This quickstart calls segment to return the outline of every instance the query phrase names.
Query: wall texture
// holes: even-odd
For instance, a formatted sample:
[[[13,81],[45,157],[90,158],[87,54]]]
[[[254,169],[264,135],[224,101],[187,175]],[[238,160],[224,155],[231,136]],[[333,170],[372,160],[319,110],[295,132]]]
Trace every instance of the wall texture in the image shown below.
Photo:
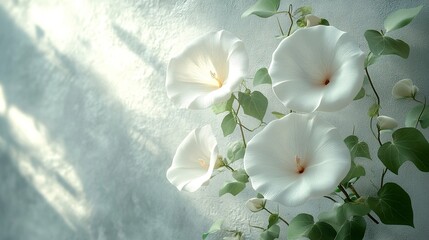
[[[275,19],[240,18],[241,14],[254,1],[230,0],[108,0],[104,1],[74,0],[1,0],[0,7],[0,239],[10,240],[39,239],[176,239],[180,240],[199,239],[215,219],[224,218],[226,226],[247,231],[246,239],[256,239],[259,231],[249,228],[248,224],[263,224],[266,218],[262,213],[252,215],[243,205],[244,201],[254,194],[250,189],[234,198],[230,196],[217,197],[218,188],[230,176],[221,173],[211,181],[210,185],[192,194],[179,192],[166,180],[165,175],[178,144],[194,128],[208,123],[217,128],[222,120],[209,110],[197,111],[177,110],[168,99],[164,90],[166,68],[169,58],[180,50],[191,40],[207,32],[227,29],[244,41],[250,56],[250,77],[258,68],[269,65],[271,54],[279,42],[275,37],[278,32]],[[389,93],[394,82],[406,77],[413,79],[423,93],[429,95],[428,71],[429,53],[428,36],[429,4],[427,0],[394,1],[350,0],[300,1],[291,0],[295,7],[311,3],[316,15],[329,19],[331,24],[352,34],[363,50],[367,50],[363,35],[367,28],[381,29],[384,17],[393,10],[425,4],[424,9],[411,25],[392,34],[409,43],[412,48],[408,61],[393,56],[382,59],[377,67],[370,69],[383,101],[383,113],[395,117],[403,123],[403,110],[407,103],[394,101]],[[365,239],[425,239],[429,233],[427,226],[429,194],[427,187],[429,175],[420,172],[411,164],[404,164],[398,176],[388,174],[386,181],[400,182],[413,199],[415,228],[369,224]],[[327,118],[339,128],[345,138],[355,126],[361,138],[371,143],[375,143],[369,132],[366,110],[373,100],[368,97]],[[281,214],[289,219],[301,211],[313,213],[332,205],[326,200],[309,201],[300,209],[280,207]],[[368,180],[363,180],[360,188],[363,193],[372,193],[376,191]],[[379,179],[381,164],[373,164],[367,175]],[[269,110],[282,110],[282,105],[273,101]],[[268,87],[261,88],[274,101],[274,96]],[[225,153],[226,141],[221,141],[221,152]],[[221,131],[216,129],[217,139],[222,139]],[[226,140],[239,139],[238,133]],[[429,130],[424,130],[425,137],[429,138]]]

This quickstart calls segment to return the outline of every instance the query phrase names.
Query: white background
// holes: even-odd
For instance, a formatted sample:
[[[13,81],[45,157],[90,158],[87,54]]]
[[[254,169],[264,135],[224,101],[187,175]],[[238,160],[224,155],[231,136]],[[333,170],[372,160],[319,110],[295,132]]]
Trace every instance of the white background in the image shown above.
[[[271,54],[280,41],[274,37],[279,33],[275,18],[263,19],[252,16],[241,20],[240,15],[254,2],[242,0],[154,0],[128,1],[116,0],[96,1],[74,0],[1,0],[0,8],[0,239],[199,239],[215,219],[225,219],[225,227],[245,231],[247,239],[257,239],[260,230],[248,228],[249,222],[254,225],[265,225],[268,217],[263,213],[251,214],[244,206],[244,202],[255,194],[250,188],[234,198],[228,195],[218,198],[217,193],[224,181],[232,178],[225,172],[215,177],[209,185],[192,194],[179,192],[166,180],[165,175],[178,144],[195,127],[211,124],[216,130],[222,153],[226,155],[226,142],[240,139],[237,131],[225,140],[219,128],[223,116],[215,116],[210,110],[192,111],[176,109],[167,97],[164,86],[167,65],[170,57],[182,49],[189,41],[208,32],[226,29],[244,41],[250,57],[249,78],[261,67],[269,67]],[[382,114],[395,117],[403,127],[404,114],[413,103],[393,100],[390,89],[397,80],[410,77],[425,95],[429,95],[428,73],[429,51],[428,39],[429,5],[427,0],[400,1],[344,0],[301,1],[289,1],[296,7],[311,4],[315,14],[328,19],[332,25],[351,34],[364,51],[368,51],[363,35],[366,29],[382,29],[384,19],[388,13],[400,8],[426,5],[416,19],[407,27],[393,32],[391,36],[401,39],[410,44],[411,52],[408,60],[393,56],[383,58],[369,70],[382,98]],[[365,239],[425,239],[429,233],[427,225],[429,194],[427,186],[429,174],[420,172],[411,163],[405,163],[397,176],[389,172],[385,180],[397,182],[409,193],[413,203],[415,227],[375,225],[367,219],[368,228]],[[356,186],[362,194],[375,194],[377,190],[370,181],[378,185],[382,167],[376,158],[376,142],[368,128],[367,108],[374,102],[373,97],[367,97],[339,112],[322,116],[338,127],[344,137],[350,135],[354,127],[358,136],[372,147],[373,161],[360,160],[367,168],[368,177]],[[317,213],[321,210],[328,210],[332,205],[327,199],[313,200],[299,208],[279,207],[282,217],[290,220],[299,212]],[[271,98],[268,112],[285,110],[275,98],[267,85],[257,88]],[[280,20],[286,27],[287,19],[281,15]],[[278,204],[269,204],[270,208],[275,211]],[[425,137],[429,138],[429,130],[424,130]],[[274,119],[268,113],[266,121]],[[373,94],[366,85],[368,94]]]

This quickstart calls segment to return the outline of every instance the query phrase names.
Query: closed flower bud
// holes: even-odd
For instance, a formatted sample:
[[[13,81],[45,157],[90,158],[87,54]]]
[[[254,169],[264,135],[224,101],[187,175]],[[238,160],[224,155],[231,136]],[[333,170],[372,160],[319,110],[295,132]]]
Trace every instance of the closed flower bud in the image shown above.
[[[319,25],[321,22],[321,18],[318,17],[313,15],[308,15],[305,17],[306,21],[306,27],[309,27]]]
[[[266,199],[260,198],[251,198],[246,202],[246,206],[250,211],[255,212],[261,211],[265,207]]]
[[[411,79],[403,79],[399,81],[393,86],[392,93],[392,94],[396,99],[405,98],[412,98],[416,95],[419,90],[417,86],[414,85]]]
[[[378,116],[377,119],[377,125],[380,131],[381,130],[392,130],[398,126],[398,125],[397,121],[393,118],[386,116]]]

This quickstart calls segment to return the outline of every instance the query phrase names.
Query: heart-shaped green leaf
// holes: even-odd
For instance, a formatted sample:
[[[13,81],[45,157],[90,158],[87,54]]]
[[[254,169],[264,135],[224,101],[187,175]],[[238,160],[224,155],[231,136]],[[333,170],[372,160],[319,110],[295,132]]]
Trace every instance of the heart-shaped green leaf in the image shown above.
[[[254,91],[249,94],[241,92],[240,91],[238,95],[239,97],[239,102],[242,107],[245,114],[253,117],[261,121],[263,121],[268,105],[268,101],[266,97],[260,92],[258,91]]]
[[[351,220],[347,220],[341,227],[336,237],[335,236],[335,240],[362,240],[365,234],[366,227],[366,223],[363,217],[359,216],[354,216]]]
[[[375,30],[367,30],[364,35],[370,49],[373,54],[378,55],[388,55],[392,54],[397,55],[403,58],[408,58],[410,50],[409,45],[401,40],[397,39],[389,38],[391,37],[384,36],[379,32]]]
[[[280,0],[258,0],[258,1],[243,13],[241,17],[246,17],[252,14],[256,15],[260,17],[265,18],[269,17],[275,14],[277,11],[280,5]]]
[[[389,14],[386,18],[384,22],[384,26],[386,30],[386,32],[389,32],[403,27],[409,24],[414,18],[421,10],[423,6],[418,7],[406,9],[400,9],[396,11]]]
[[[408,225],[414,227],[413,220],[413,211],[410,198],[406,191],[405,191],[398,185],[394,183],[386,183],[378,192],[378,197],[370,197],[366,200],[369,206],[377,215],[384,224],[397,225]]]
[[[420,131],[414,128],[401,128],[392,133],[392,142],[385,143],[379,148],[378,153],[378,157],[389,170],[398,175],[398,169],[405,161],[409,161],[413,162],[418,169],[424,172],[429,172],[429,144],[423,135]]]
[[[246,184],[241,182],[227,182],[229,183],[225,183],[223,187],[219,190],[219,196],[221,196],[227,193],[229,193],[234,196],[235,196],[239,193],[245,188]]]
[[[412,109],[407,113],[405,121],[405,126],[408,127],[416,127],[417,123],[418,120],[421,126],[421,127],[425,129],[425,128],[429,127],[429,108],[427,105],[423,110],[423,106],[422,105],[418,105],[420,106],[417,106]],[[419,118],[420,115],[420,120]]]
[[[221,126],[224,136],[227,136],[233,133],[236,127],[236,121],[234,116],[231,112],[225,116],[221,124]]]
[[[260,68],[256,73],[253,80],[253,86],[256,86],[262,84],[270,84],[272,83],[271,78],[268,72],[267,68]]]

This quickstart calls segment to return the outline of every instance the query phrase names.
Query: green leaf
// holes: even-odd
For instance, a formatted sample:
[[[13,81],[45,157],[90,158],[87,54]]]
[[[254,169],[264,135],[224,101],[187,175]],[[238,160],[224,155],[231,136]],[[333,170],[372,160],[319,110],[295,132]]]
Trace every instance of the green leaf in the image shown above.
[[[234,196],[235,196],[239,193],[245,188],[246,184],[241,182],[227,182],[229,183],[225,183],[223,187],[219,190],[219,196],[221,196],[227,193],[229,193]]]
[[[279,112],[273,111],[272,114],[278,119],[279,119],[285,116],[286,114],[281,113]]]
[[[334,240],[335,237],[337,233],[333,227],[327,223],[323,222],[317,222],[311,229],[307,235],[310,240],[322,240],[320,239],[327,240]]]
[[[241,142],[236,142],[229,146],[227,153],[227,156],[230,162],[231,163],[243,158],[245,153],[245,147],[243,143],[243,142],[239,141]]]
[[[414,18],[421,10],[423,6],[418,6],[420,7],[405,9],[400,9],[388,15],[384,22],[384,26],[386,30],[386,33],[403,27],[409,24]]]
[[[335,228],[339,230],[343,224],[347,221],[351,220],[355,216],[363,216],[367,215],[370,211],[369,206],[365,202],[360,199],[356,200],[358,201],[345,203],[338,207],[334,207],[331,211],[323,212],[319,215],[319,220],[327,223],[331,225]]]
[[[248,94],[240,92],[238,94],[239,98],[239,102],[241,105],[245,114],[253,117],[261,121],[262,121],[265,115],[267,108],[268,104],[268,100],[267,99],[262,93],[258,91],[251,92],[253,93]]]
[[[260,234],[260,238],[263,240],[273,240],[279,237],[280,233],[280,227],[277,225],[273,225],[265,231]]]
[[[330,24],[328,20],[323,18],[322,17],[320,24],[318,25],[330,26]]]
[[[250,181],[248,179],[249,177],[244,169],[240,169],[235,171],[232,173],[233,178],[239,182],[246,183]]]
[[[223,134],[225,137],[233,133],[235,129],[237,124],[234,116],[231,112],[225,116],[221,124],[221,129],[222,127]]]
[[[358,93],[353,100],[357,100],[362,99],[365,95],[365,89],[362,87]]]
[[[268,227],[269,228],[277,223],[279,219],[279,215],[277,214],[271,214],[269,218],[269,222]]]
[[[378,192],[378,197],[370,197],[366,200],[369,206],[377,215],[384,224],[399,225],[408,225],[414,228],[413,219],[413,211],[410,198],[406,191],[405,191],[398,185],[394,183],[386,183]]]
[[[263,18],[266,18],[276,14],[277,11],[280,5],[280,0],[258,0],[258,1],[243,13],[241,17],[243,18],[253,14]]]
[[[409,53],[410,49],[409,45],[401,40],[397,39],[389,38],[391,37],[384,36],[379,32],[375,30],[367,30],[364,35],[370,49],[375,55],[388,55],[392,54],[397,55],[403,58],[408,58]]]
[[[301,17],[296,21],[297,26],[301,28],[306,27],[306,21],[305,16]]]
[[[392,142],[385,143],[379,148],[378,153],[378,157],[389,170],[398,175],[398,169],[405,161],[409,161],[413,162],[418,169],[424,172],[429,172],[429,144],[423,135],[420,131],[414,128],[401,128],[392,133]]]
[[[371,159],[368,144],[364,142],[363,141],[359,142],[358,137],[354,135],[349,135],[344,141],[350,151],[352,160],[356,158],[357,157],[362,157],[366,158]]]
[[[217,104],[212,107],[212,110],[215,114],[219,114],[225,112],[231,112],[232,110],[232,106],[234,101],[234,97],[232,94],[231,96],[227,101]]]
[[[260,68],[256,73],[253,80],[253,86],[256,86],[262,84],[270,84],[272,83],[271,78],[268,72],[267,68]]]
[[[365,168],[360,165],[356,165],[353,160],[351,163],[351,167],[347,175],[343,180],[341,183],[345,185],[351,180],[355,178],[358,178],[362,176],[365,176],[366,172],[365,173]]]
[[[423,107],[422,105],[418,105],[409,111],[406,116],[405,122],[405,126],[408,127],[415,127],[419,117],[420,115],[420,118],[419,122],[422,128],[426,129],[425,128],[429,127],[429,108],[427,105],[425,108],[422,114]]]
[[[334,240],[362,240],[365,234],[366,227],[366,223],[362,216],[354,216],[352,220],[348,220],[343,224]]]
[[[368,111],[368,116],[370,117],[374,117],[378,115],[380,107],[377,103],[375,103],[372,105],[371,106]]]
[[[288,240],[292,240],[299,239],[307,235],[307,234],[310,230],[314,224],[314,217],[308,214],[302,213],[292,219],[288,228],[287,229],[287,238]]]
[[[220,220],[215,221],[210,228],[209,231],[203,234],[202,237],[203,240],[207,238],[208,235],[218,231],[221,230],[221,225],[222,227],[223,220],[219,219]]]

